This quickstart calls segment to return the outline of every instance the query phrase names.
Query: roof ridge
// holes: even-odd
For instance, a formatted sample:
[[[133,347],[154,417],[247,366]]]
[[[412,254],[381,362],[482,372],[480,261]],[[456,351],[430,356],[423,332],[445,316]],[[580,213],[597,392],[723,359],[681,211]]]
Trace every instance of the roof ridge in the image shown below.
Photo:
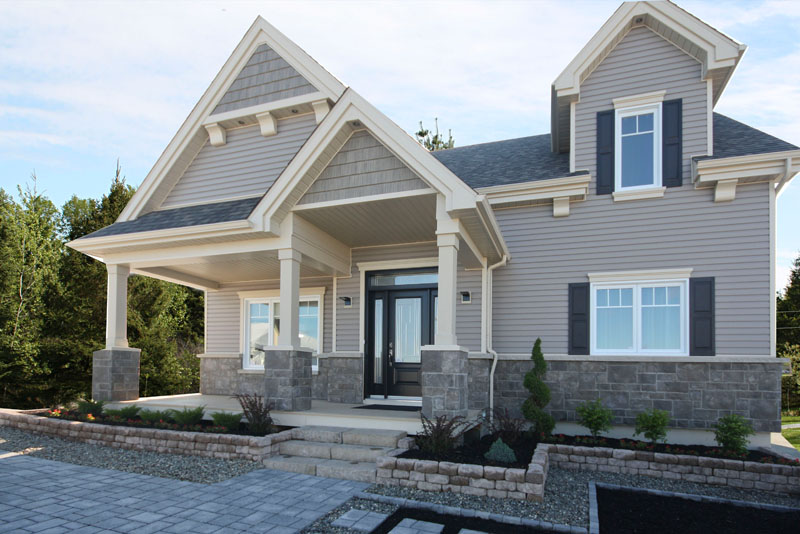
[[[503,139],[493,141],[489,141],[481,143],[476,143],[439,151],[431,152],[435,155],[454,151],[469,148],[506,142],[518,140],[527,139],[535,137],[550,136],[550,133],[544,133],[542,134],[538,134],[513,138]]]

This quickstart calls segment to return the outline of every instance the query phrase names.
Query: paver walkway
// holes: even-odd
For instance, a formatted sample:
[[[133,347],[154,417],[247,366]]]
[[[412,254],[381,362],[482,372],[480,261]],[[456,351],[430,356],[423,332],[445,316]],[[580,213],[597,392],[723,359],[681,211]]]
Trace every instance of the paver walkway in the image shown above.
[[[26,456],[0,458],[0,532],[55,534],[78,532],[84,534],[107,533],[212,533],[217,534],[254,533],[288,534],[297,532],[365,488],[369,484],[270,470],[259,470],[219,483],[209,485],[57,462]]]

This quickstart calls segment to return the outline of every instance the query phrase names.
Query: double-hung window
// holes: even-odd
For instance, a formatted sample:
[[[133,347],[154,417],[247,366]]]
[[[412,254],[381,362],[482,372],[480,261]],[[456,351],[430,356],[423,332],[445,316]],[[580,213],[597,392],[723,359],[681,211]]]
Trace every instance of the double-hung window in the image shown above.
[[[663,281],[651,281],[596,283],[591,284],[591,354],[688,355],[688,280],[667,280]]]
[[[661,142],[661,103],[616,110],[615,138],[615,191],[662,187]]]
[[[263,369],[265,362],[265,352],[269,346],[277,345],[280,329],[281,306],[278,297],[245,297],[243,301],[243,369]],[[312,369],[316,371],[318,362],[318,355],[321,351],[322,329],[322,295],[302,295],[299,301],[299,335],[301,347],[312,350]]]

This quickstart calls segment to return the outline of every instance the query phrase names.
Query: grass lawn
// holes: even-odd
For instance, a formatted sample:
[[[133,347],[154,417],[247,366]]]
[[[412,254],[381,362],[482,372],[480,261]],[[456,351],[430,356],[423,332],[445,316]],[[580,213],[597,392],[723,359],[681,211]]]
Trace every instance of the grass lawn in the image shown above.
[[[781,419],[782,424],[800,423],[800,416],[795,416],[783,415],[782,414]]]
[[[793,429],[783,429],[782,434],[796,449],[800,450],[800,428],[795,428]]]

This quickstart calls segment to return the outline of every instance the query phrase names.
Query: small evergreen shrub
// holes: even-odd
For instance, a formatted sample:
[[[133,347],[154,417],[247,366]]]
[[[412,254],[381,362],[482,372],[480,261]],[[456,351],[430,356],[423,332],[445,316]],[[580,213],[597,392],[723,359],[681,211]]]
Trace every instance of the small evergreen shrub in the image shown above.
[[[145,422],[156,423],[162,421],[166,423],[172,421],[172,414],[167,411],[157,411],[144,410],[139,413],[139,417]]]
[[[422,431],[417,435],[415,440],[417,445],[422,451],[435,455],[441,455],[453,449],[457,446],[460,439],[467,430],[469,426],[462,416],[449,417],[445,415],[438,416],[432,420],[427,418],[424,414],[420,414],[422,422]]]
[[[273,404],[264,400],[263,396],[256,394],[243,394],[235,396],[243,410],[244,416],[248,423],[249,432],[253,435],[258,436],[263,436],[273,432],[274,421],[271,416],[271,411]]]
[[[205,411],[205,406],[200,406],[191,409],[185,406],[182,410],[171,410],[169,411],[173,420],[179,425],[186,425],[191,426],[200,424],[203,418]]]
[[[84,400],[78,400],[77,403],[77,410],[80,414],[87,415],[91,414],[96,417],[102,415],[103,411],[104,401]]]
[[[242,413],[215,412],[211,414],[213,420],[215,425],[223,427],[230,432],[238,431],[242,418]]]
[[[522,438],[527,424],[526,420],[512,416],[511,412],[507,409],[496,409],[492,413],[492,417],[485,420],[489,434],[496,436],[501,439],[504,443],[514,445]]]
[[[524,402],[522,406],[522,411],[525,417],[533,423],[533,431],[540,435],[549,436],[555,427],[555,422],[552,416],[543,410],[549,402],[551,396],[549,388],[542,380],[546,372],[546,365],[541,348],[541,339],[537,338],[532,351],[531,358],[534,363],[533,368],[525,375],[523,383],[531,394]]]
[[[598,438],[602,432],[606,432],[611,429],[611,423],[613,419],[613,413],[611,409],[605,407],[598,398],[598,400],[585,402],[579,405],[576,409],[578,416],[578,423],[582,426],[586,427],[594,438]]]
[[[754,431],[750,422],[737,414],[730,414],[719,419],[715,428],[715,439],[719,446],[727,451],[734,451],[742,454],[746,453],[749,442],[748,436],[753,435]]]
[[[138,416],[141,408],[135,405],[131,405],[120,409],[108,409],[104,411],[104,415],[120,417],[125,420],[132,419]]]
[[[485,459],[498,463],[511,464],[515,463],[517,460],[515,453],[501,438],[498,438],[484,455]]]
[[[634,435],[642,435],[653,443],[662,442],[666,440],[667,430],[667,426],[671,420],[668,412],[663,410],[654,409],[640,413],[636,416],[636,423]]]

